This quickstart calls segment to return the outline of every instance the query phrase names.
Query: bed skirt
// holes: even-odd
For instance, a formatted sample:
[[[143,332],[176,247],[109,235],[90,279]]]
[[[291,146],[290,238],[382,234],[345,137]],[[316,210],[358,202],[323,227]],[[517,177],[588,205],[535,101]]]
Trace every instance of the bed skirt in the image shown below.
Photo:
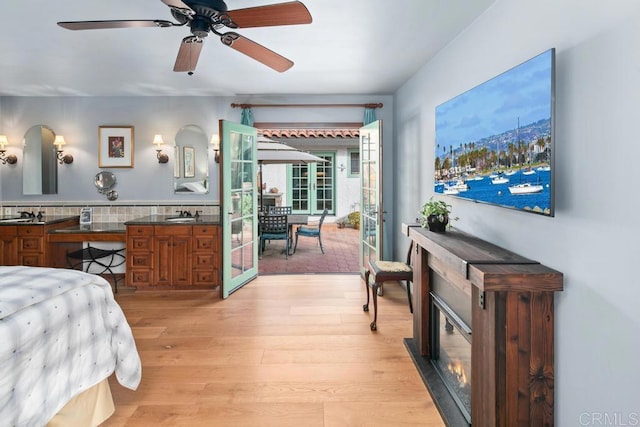
[[[108,381],[108,378],[104,380],[70,400],[48,423],[46,427],[77,427],[98,426],[110,417],[115,411],[114,405]]]

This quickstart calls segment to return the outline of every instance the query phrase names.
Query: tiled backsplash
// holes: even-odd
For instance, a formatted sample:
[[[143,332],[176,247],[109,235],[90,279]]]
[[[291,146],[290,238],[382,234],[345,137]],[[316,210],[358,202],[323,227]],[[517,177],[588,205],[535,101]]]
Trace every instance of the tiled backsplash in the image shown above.
[[[43,215],[79,215],[81,209],[85,207],[92,207],[93,211],[93,222],[123,222],[149,215],[157,214],[160,215],[174,215],[181,211],[189,210],[193,215],[198,211],[200,215],[215,215],[219,214],[219,205],[179,205],[174,204],[170,205],[131,205],[103,206],[71,204],[67,205],[49,205],[45,206],[36,204],[22,205],[13,205],[3,204],[1,212],[2,216],[13,215],[18,215],[20,211],[35,212],[33,213],[43,212]]]

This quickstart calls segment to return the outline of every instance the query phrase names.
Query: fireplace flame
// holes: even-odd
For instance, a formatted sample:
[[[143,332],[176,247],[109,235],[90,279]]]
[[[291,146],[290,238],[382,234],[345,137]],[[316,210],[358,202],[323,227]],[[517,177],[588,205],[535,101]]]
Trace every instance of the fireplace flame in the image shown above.
[[[459,387],[463,387],[467,385],[467,377],[462,364],[459,360],[449,362],[447,367],[450,373],[454,375],[458,383]]]

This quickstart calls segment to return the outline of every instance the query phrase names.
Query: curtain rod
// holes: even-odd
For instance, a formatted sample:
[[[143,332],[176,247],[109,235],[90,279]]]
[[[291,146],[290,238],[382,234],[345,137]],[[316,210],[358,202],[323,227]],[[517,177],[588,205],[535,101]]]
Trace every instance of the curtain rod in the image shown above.
[[[265,107],[294,108],[319,108],[352,107],[377,108],[382,108],[384,104],[380,103],[350,104],[243,104],[231,103],[231,108],[256,108]]]

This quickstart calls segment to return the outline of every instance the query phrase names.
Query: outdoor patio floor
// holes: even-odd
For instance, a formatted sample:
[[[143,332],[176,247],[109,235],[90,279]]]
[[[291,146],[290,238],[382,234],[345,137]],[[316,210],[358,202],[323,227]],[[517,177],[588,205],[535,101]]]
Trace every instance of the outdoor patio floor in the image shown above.
[[[283,241],[274,241],[266,243],[263,257],[258,263],[260,275],[279,274],[348,273],[358,274],[359,270],[358,261],[359,255],[358,246],[359,230],[348,228],[337,229],[336,224],[324,222],[322,229],[323,255],[320,249],[317,238],[300,237],[296,253],[285,258]]]

